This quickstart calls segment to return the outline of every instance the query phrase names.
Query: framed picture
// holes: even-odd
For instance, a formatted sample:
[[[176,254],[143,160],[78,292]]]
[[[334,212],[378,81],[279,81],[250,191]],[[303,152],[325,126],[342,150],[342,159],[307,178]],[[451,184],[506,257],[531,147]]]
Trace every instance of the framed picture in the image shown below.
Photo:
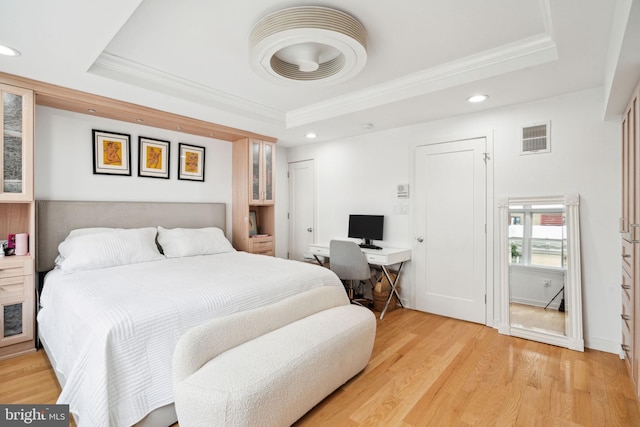
[[[169,179],[170,175],[169,169],[170,153],[170,141],[160,140],[139,136],[139,163],[138,176]]]
[[[204,182],[205,174],[204,176],[205,156],[205,148],[203,147],[179,143],[179,168],[178,179],[185,180],[199,181]]]
[[[130,135],[126,134],[96,130],[92,130],[93,138],[93,155],[94,159],[93,166],[93,173],[97,174],[122,175],[131,176]]]
[[[250,211],[249,214],[249,235],[252,236],[258,234],[257,221],[256,211]]]

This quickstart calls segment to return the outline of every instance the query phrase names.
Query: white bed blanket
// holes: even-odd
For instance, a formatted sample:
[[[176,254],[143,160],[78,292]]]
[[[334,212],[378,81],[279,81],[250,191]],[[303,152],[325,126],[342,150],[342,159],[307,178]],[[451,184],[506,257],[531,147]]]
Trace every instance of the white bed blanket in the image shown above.
[[[50,358],[67,381],[57,402],[68,404],[82,426],[129,426],[139,421],[154,409],[173,402],[171,361],[176,342],[185,331],[211,318],[270,304],[306,290],[323,286],[343,286],[330,270],[311,264],[239,252],[212,255],[170,259],[67,274],[54,270],[47,275],[41,298],[41,309],[38,315],[39,333],[47,345]]]

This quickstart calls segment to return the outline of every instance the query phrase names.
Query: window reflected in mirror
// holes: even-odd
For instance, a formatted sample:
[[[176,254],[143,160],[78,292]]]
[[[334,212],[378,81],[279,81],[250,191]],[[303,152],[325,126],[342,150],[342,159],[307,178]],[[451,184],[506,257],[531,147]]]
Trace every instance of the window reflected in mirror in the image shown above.
[[[509,267],[510,299],[510,323],[514,326],[562,335],[566,335],[566,311],[564,301],[564,292],[566,271],[567,237],[564,208],[563,204],[539,205],[509,205],[508,239],[510,252]]]

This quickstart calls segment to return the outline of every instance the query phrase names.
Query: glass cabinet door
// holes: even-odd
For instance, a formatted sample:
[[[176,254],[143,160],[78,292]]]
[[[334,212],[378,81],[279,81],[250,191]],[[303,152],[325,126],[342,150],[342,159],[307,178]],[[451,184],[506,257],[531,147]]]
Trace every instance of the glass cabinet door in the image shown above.
[[[33,140],[33,93],[29,90],[0,84],[0,133],[1,137],[0,152],[1,171],[0,178],[0,200],[31,200],[33,192],[33,182],[32,177],[33,173],[32,162]]]
[[[269,205],[274,203],[274,183],[275,149],[273,143],[256,140],[251,140],[249,150],[250,148],[250,199],[249,203],[252,205]]]
[[[260,174],[261,170],[260,164],[261,156],[261,141],[252,141],[250,149],[251,151],[250,157],[251,161],[250,167],[251,165],[251,203],[259,203],[262,198],[261,182],[261,178]]]
[[[33,338],[32,321],[29,320],[33,317],[33,312],[30,308],[31,301],[18,301],[10,303],[0,303],[1,314],[0,321],[0,347],[30,340]]]
[[[264,194],[263,201],[273,203],[274,201],[273,168],[274,170],[274,146],[270,143],[264,142],[264,174],[263,178],[264,186]]]

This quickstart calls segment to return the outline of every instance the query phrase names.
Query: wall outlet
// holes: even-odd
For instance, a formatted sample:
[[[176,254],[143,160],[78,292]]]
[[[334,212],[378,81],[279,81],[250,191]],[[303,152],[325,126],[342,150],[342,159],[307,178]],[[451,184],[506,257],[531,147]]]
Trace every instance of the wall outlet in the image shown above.
[[[549,279],[546,279],[542,280],[542,283],[544,287],[550,287],[551,285],[551,280]]]

